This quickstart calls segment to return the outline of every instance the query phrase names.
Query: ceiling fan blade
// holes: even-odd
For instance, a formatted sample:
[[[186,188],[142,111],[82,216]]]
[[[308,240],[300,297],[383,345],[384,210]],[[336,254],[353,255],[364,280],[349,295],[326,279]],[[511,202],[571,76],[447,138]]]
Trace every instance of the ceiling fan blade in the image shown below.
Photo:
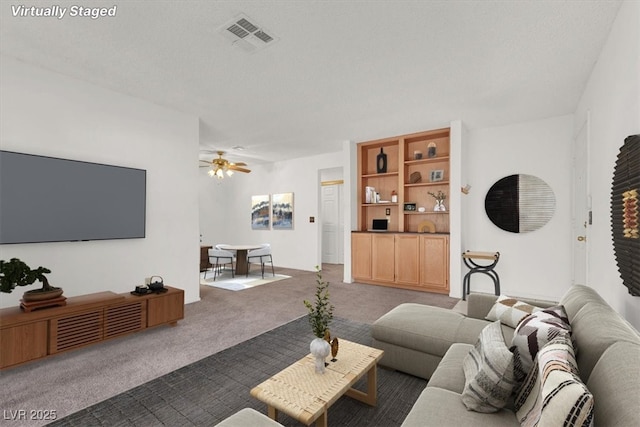
[[[238,165],[229,165],[228,168],[229,169],[234,171],[246,173],[250,173],[251,171],[251,170],[237,166]]]
[[[230,163],[237,166],[247,166],[247,164],[243,162],[233,162],[235,163]]]

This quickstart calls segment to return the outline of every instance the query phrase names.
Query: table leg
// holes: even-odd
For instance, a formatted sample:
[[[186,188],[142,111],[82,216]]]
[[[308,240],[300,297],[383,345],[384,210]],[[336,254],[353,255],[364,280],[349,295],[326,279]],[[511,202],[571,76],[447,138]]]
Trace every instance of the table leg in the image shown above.
[[[326,408],[316,421],[316,427],[327,427],[327,411]]]
[[[246,275],[248,271],[247,254],[248,250],[237,250],[236,253],[236,267],[235,271],[237,275]]]
[[[350,397],[367,404],[371,406],[377,406],[377,363],[367,372],[367,393],[351,388],[344,394]]]
[[[267,409],[268,415],[268,417],[274,420],[275,421],[277,421],[278,414],[278,410],[274,407],[270,405],[269,404]]]

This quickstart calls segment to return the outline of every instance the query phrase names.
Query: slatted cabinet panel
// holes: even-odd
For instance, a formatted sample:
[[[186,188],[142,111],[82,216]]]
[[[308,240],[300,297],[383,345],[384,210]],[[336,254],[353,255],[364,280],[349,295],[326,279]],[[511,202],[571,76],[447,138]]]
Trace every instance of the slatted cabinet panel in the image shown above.
[[[104,337],[105,339],[127,334],[144,329],[146,325],[146,305],[143,300],[137,302],[108,307],[105,311],[105,316]]]
[[[102,331],[103,323],[103,309],[98,309],[91,311],[52,319],[50,322],[51,336],[50,334],[49,352],[52,354],[80,347],[103,340],[103,335]]]

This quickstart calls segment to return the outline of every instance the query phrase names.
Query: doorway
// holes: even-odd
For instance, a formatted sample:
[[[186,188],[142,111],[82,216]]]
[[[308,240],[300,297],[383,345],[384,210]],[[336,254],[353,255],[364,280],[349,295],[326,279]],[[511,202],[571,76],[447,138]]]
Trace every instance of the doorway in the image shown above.
[[[325,180],[321,177],[321,211],[320,215],[321,225],[321,251],[322,263],[333,264],[344,264],[344,216],[343,212],[344,200],[344,183],[342,179]],[[341,177],[342,172],[342,168],[337,168]],[[334,175],[338,171],[332,171]]]

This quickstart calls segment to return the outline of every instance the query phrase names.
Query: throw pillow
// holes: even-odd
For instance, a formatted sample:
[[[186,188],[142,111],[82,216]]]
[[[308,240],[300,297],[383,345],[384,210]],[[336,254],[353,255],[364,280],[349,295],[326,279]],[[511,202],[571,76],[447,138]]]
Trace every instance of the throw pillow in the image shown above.
[[[565,310],[562,305],[558,305],[534,313],[522,320],[515,329],[514,334],[510,348],[514,355],[514,369],[517,382],[522,382],[531,369],[536,356],[539,350],[551,340],[560,335],[565,335],[570,336],[571,332],[571,327]]]
[[[593,421],[593,396],[582,382],[579,376],[572,344],[569,338],[561,335],[551,341],[538,352],[533,368],[516,398],[514,403],[517,417],[522,426],[585,426],[591,426]]]
[[[463,368],[465,376],[465,385],[462,396],[462,401],[468,410],[486,413],[495,412],[505,406],[515,386],[513,366],[513,355],[504,341],[500,322],[496,321],[486,326],[482,331],[475,345],[463,361]]]
[[[534,312],[542,310],[541,308],[537,307],[507,296],[500,295],[492,307],[486,318],[487,320],[494,321],[498,320],[502,323],[513,328],[516,328],[520,321]]]

